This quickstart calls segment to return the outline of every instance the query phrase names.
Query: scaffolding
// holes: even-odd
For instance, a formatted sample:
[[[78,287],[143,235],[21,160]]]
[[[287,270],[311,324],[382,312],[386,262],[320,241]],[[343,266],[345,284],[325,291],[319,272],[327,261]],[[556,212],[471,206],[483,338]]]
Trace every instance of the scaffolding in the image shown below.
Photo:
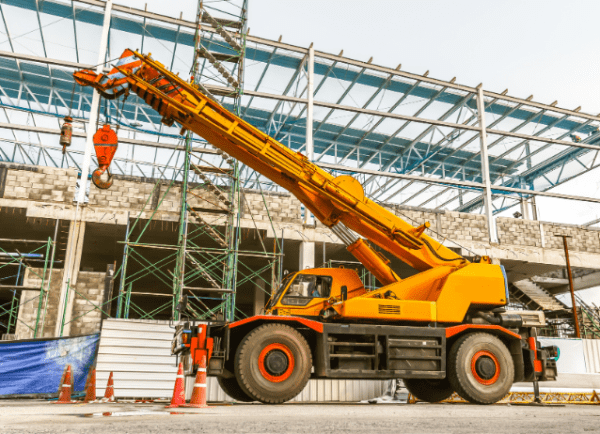
[[[185,294],[188,301],[186,314],[197,319],[222,319],[230,321],[247,315],[235,305],[237,289],[251,283],[270,295],[272,286],[277,286],[279,279],[278,273],[281,250],[276,237],[272,253],[265,245],[266,232],[255,228],[262,250],[240,250],[241,237],[240,218],[245,203],[239,184],[240,166],[236,160],[220,151],[207,152],[207,148],[192,147],[199,140],[188,131],[182,141],[184,147],[183,160],[170,181],[158,180],[138,215],[128,220],[122,263],[115,276],[119,283],[116,318],[167,319],[179,320],[179,311],[175,308]],[[198,7],[193,66],[191,70],[191,81],[204,92],[239,115],[244,78],[244,71],[247,1],[244,0],[236,13],[198,3]],[[164,231],[165,221],[158,217],[165,209],[162,204],[179,200],[178,220],[166,223],[168,235],[153,233],[153,229],[160,228]],[[217,80],[227,85],[227,90],[214,95],[204,83]],[[202,29],[203,23],[208,23],[217,31],[205,35]],[[225,17],[214,18],[216,12]]]
[[[16,334],[17,325],[22,324],[33,333],[33,339],[43,335],[44,326],[48,303],[48,297],[52,275],[52,266],[55,262],[56,246],[56,233],[55,239],[49,238],[45,241],[41,240],[13,239],[0,239],[1,244],[9,243],[14,246],[12,252],[0,247],[0,294],[0,329],[3,333],[3,339],[9,339]],[[35,320],[30,322],[19,318],[19,313],[27,307],[34,312]],[[24,286],[25,272],[29,272],[29,280],[39,280],[39,285]],[[22,251],[25,247],[30,245],[38,246],[31,248],[28,252]],[[55,228],[58,230],[58,220]],[[16,248],[17,244],[21,249]]]

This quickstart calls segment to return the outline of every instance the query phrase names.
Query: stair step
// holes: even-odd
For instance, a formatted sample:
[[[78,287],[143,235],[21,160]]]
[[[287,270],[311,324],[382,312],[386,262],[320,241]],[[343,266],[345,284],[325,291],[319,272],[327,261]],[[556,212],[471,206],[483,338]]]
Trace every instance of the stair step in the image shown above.
[[[544,310],[560,310],[566,307],[551,294],[531,280],[521,280],[512,284],[536,304]]]

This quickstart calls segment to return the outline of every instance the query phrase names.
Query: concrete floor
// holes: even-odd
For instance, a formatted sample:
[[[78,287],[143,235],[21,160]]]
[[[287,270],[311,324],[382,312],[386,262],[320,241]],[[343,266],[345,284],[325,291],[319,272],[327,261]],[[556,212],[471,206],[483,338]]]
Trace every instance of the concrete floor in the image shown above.
[[[96,404],[54,405],[44,401],[26,400],[1,400],[0,405],[0,430],[3,434],[24,433],[84,433],[88,434],[113,433],[237,433],[299,433],[306,434],[341,433],[493,433],[555,433],[600,432],[600,405],[571,405],[560,407],[535,407],[516,405],[477,406],[464,404],[377,404],[289,404],[274,406],[255,404],[233,405],[219,405],[206,409],[179,409],[171,413],[160,404]]]

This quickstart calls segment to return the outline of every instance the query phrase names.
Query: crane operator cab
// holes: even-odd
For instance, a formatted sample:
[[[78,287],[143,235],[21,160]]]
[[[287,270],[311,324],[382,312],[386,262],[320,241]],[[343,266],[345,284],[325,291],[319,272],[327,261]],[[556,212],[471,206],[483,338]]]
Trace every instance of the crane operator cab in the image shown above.
[[[284,278],[279,288],[266,305],[266,313],[282,316],[300,316],[310,318],[322,317],[322,311],[326,310],[330,305],[367,293],[356,271],[342,268],[322,268],[320,269],[309,269],[287,274]]]

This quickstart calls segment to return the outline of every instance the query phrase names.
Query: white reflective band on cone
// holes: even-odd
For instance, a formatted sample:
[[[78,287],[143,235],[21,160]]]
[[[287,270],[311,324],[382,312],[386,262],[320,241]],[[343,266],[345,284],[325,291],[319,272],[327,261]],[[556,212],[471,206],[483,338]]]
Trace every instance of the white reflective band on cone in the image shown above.
[[[206,384],[195,383],[194,385],[195,389],[197,387],[202,387],[206,388],[207,387]]]
[[[206,368],[198,368],[197,370],[201,372],[206,372]]]

